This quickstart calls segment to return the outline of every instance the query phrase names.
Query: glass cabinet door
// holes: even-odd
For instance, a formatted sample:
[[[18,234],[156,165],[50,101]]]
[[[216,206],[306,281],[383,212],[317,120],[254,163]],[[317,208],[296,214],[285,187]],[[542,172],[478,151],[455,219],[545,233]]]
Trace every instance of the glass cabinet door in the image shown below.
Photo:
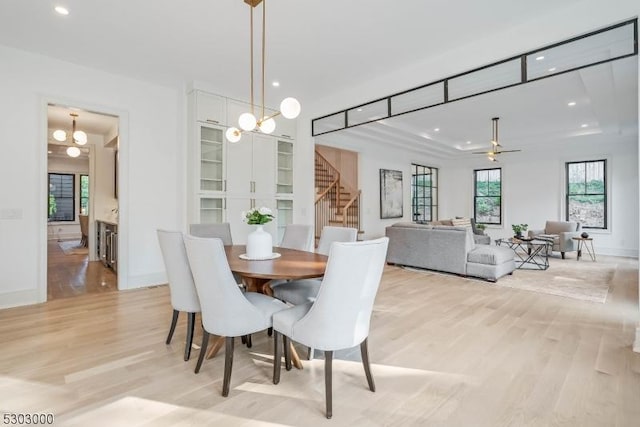
[[[224,214],[224,199],[220,197],[206,197],[202,196],[199,201],[200,223],[223,223]]]
[[[289,141],[278,140],[277,151],[277,187],[276,192],[279,194],[293,194],[293,143]]]
[[[200,166],[199,187],[200,191],[223,191],[223,130],[219,128],[200,125]]]
[[[277,241],[281,242],[285,232],[286,225],[293,223],[293,200],[277,200],[276,205],[277,213],[276,211],[277,229]]]

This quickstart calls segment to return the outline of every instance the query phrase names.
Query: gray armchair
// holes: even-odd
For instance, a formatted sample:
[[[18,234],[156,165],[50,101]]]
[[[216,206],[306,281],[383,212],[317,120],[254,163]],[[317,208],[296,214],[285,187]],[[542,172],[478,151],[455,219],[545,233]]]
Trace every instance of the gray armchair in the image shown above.
[[[563,221],[547,221],[544,229],[540,230],[528,230],[528,236],[532,238],[539,237],[553,241],[553,251],[561,252],[562,259],[566,258],[564,253],[569,252],[577,251],[577,242],[571,239],[574,237],[579,237],[581,233],[581,225],[579,222]]]

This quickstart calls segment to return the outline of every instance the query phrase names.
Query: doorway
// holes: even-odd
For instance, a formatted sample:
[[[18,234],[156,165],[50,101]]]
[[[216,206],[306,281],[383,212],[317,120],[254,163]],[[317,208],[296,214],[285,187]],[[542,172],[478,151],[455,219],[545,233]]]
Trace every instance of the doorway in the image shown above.
[[[47,109],[47,253],[47,300],[59,299],[81,295],[116,291],[118,287],[117,280],[117,232],[119,207],[118,200],[117,161],[119,137],[119,118],[113,115],[83,110],[69,106],[48,104]]]

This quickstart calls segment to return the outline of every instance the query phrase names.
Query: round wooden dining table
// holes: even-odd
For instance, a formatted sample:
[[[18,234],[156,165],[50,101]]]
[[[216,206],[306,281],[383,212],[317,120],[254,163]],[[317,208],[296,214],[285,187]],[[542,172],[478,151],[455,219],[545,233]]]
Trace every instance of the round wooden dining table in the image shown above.
[[[231,271],[241,276],[248,291],[265,293],[271,295],[271,289],[267,284],[274,279],[289,279],[293,280],[322,277],[324,274],[328,257],[317,253],[274,247],[274,252],[281,254],[278,258],[267,260],[246,260],[239,257],[246,253],[246,247],[242,245],[224,246]]]

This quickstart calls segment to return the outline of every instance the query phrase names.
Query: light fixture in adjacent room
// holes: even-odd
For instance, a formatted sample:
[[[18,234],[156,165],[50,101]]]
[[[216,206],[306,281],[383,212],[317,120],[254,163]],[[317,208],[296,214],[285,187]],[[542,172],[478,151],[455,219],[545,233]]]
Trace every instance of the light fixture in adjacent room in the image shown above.
[[[480,154],[487,155],[488,160],[492,162],[497,162],[497,155],[504,153],[511,152],[518,152],[522,150],[502,150],[502,146],[499,142],[498,137],[499,139],[498,125],[499,117],[495,117],[491,119],[492,121],[492,137],[490,142],[491,144],[490,150],[486,152],[475,152],[471,154]]]
[[[56,6],[54,9],[58,14],[66,16],[67,15],[69,15],[69,10],[62,6]]]
[[[87,135],[84,131],[76,130],[76,119],[79,115],[75,113],[69,113],[72,118],[72,129],[71,133],[73,140],[73,142],[79,145],[84,145],[88,142]],[[58,141],[62,142],[66,141],[67,134],[64,130],[58,129],[53,132],[53,138]]]
[[[81,153],[80,149],[78,147],[74,146],[71,146],[66,149],[67,156],[68,155],[74,158],[78,157]]]
[[[265,80],[265,72],[266,54],[265,50],[266,30],[266,0],[244,0],[250,7],[250,89],[250,97],[251,111],[243,113],[239,116],[238,124],[239,128],[233,127],[228,128],[225,134],[228,141],[233,142],[238,142],[241,138],[243,132],[258,130],[266,134],[272,133],[275,129],[276,125],[274,117],[281,115],[285,118],[290,119],[295,119],[300,113],[301,105],[295,98],[290,97],[286,98],[281,102],[279,111],[271,115],[265,114],[264,98]],[[256,107],[254,97],[254,77],[253,20],[253,10],[262,2],[262,29],[261,52],[261,104],[256,116]]]

